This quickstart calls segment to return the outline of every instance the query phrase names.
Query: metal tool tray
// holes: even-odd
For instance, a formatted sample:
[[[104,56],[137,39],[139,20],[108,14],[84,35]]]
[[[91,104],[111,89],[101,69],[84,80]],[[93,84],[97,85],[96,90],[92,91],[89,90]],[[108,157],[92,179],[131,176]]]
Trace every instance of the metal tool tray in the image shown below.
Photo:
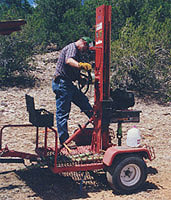
[[[120,122],[124,123],[135,122],[139,122],[140,120],[140,115],[141,111],[133,110],[116,110],[115,112],[114,110],[111,116],[110,121],[112,123],[116,123]]]

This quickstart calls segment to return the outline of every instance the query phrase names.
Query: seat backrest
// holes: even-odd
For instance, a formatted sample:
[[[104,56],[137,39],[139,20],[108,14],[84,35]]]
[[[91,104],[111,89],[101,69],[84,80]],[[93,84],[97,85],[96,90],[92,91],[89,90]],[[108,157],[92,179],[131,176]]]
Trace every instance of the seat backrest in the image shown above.
[[[35,109],[34,98],[26,94],[25,95],[26,103],[27,111],[30,112],[30,113],[35,111]]]

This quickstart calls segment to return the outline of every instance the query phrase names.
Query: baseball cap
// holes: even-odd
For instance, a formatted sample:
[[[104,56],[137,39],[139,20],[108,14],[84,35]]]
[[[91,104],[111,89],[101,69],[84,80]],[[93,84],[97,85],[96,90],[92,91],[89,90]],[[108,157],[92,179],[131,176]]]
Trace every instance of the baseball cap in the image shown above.
[[[82,39],[86,42],[89,47],[91,45],[89,44],[93,43],[93,41],[90,37],[83,36],[85,37],[80,38]]]

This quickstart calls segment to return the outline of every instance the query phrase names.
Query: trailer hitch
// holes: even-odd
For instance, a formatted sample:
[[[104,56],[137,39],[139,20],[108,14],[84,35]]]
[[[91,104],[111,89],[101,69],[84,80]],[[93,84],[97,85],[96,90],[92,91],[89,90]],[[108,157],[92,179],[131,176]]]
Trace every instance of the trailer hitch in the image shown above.
[[[24,159],[16,158],[3,158],[1,159],[0,157],[0,163],[20,163],[24,164]]]

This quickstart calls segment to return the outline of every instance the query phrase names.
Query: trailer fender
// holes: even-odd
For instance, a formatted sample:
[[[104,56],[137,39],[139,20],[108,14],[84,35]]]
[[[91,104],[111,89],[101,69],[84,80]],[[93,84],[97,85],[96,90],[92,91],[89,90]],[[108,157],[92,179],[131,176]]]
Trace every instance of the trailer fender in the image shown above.
[[[149,159],[150,160],[152,160],[151,155],[149,149],[148,149],[145,147],[132,148],[125,146],[113,146],[109,148],[108,148],[105,153],[104,156],[103,161],[104,165],[109,166],[111,166],[113,162],[114,159],[119,155],[135,154]]]

